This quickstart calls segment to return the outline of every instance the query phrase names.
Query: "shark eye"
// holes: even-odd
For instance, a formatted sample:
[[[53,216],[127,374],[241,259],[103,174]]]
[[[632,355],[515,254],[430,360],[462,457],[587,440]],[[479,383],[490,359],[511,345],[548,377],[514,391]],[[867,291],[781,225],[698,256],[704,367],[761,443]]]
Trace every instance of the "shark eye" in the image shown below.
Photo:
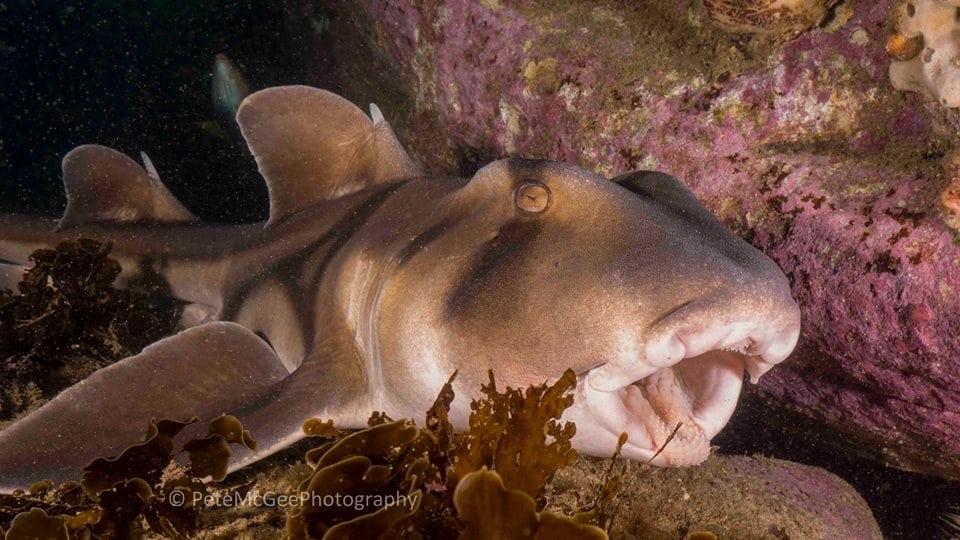
[[[517,208],[526,213],[539,213],[544,211],[549,207],[551,200],[551,194],[548,188],[544,185],[538,182],[531,181],[520,184],[515,191],[514,201]]]

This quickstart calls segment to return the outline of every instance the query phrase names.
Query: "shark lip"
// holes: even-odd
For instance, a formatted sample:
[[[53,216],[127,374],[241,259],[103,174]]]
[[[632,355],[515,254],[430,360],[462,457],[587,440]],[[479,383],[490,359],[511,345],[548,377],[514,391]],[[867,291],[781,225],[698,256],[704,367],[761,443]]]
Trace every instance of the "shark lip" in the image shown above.
[[[576,410],[571,414],[584,438],[585,446],[600,454],[611,452],[620,433],[626,432],[629,437],[622,454],[635,459],[649,460],[658,465],[682,465],[699,463],[708,457],[711,439],[726,425],[736,406],[746,371],[753,382],[789,355],[799,337],[799,326],[791,324],[778,328],[759,322],[736,322],[714,326],[697,332],[672,332],[646,344],[643,355],[632,362],[608,362],[579,375],[575,404]],[[594,445],[610,445],[606,451]],[[656,452],[669,440],[662,453]],[[585,423],[591,425],[585,430],[580,429]]]

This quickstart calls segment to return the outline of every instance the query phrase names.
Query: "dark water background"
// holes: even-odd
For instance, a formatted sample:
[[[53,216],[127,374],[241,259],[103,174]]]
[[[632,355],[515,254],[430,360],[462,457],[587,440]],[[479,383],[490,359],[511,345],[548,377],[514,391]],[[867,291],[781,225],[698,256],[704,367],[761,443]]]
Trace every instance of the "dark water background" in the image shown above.
[[[335,7],[305,2],[89,1],[68,2],[0,0],[0,210],[58,216],[66,204],[60,179],[61,156],[79,144],[95,142],[113,147],[133,157],[146,150],[171,191],[200,217],[213,221],[238,222],[265,219],[267,212],[267,191],[238,133],[227,128],[221,137],[207,129],[217,119],[210,97],[211,69],[215,53],[224,53],[240,64],[252,89],[283,84],[308,84],[339,92],[338,63],[359,60],[333,58],[333,28],[346,24]],[[833,450],[814,435],[817,429],[748,395],[726,430],[714,441],[727,453],[759,453],[823,467],[849,481],[871,506],[886,536],[896,538],[936,538],[936,517],[952,504],[960,504],[960,490],[955,483],[895,470]],[[339,27],[340,33],[364,30]]]
[[[66,205],[60,180],[60,160],[65,153],[79,144],[96,142],[117,149],[138,160],[141,149],[149,155],[172,193],[203,218],[220,221],[253,221],[267,216],[267,190],[237,132],[219,138],[201,126],[217,119],[210,97],[211,69],[215,53],[224,53],[241,64],[253,89],[291,83],[331,87],[332,60],[324,55],[329,17],[320,7],[295,8],[293,3],[258,1],[205,2],[193,1],[0,1],[0,209],[58,215]]]

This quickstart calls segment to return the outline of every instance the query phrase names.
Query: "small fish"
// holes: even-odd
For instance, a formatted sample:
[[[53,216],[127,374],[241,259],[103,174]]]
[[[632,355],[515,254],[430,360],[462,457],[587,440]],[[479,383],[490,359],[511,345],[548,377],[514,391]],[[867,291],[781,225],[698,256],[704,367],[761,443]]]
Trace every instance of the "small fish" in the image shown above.
[[[213,103],[217,113],[222,116],[228,125],[234,125],[236,114],[242,102],[250,93],[249,86],[239,68],[223,53],[215,55],[213,70],[211,94]]]

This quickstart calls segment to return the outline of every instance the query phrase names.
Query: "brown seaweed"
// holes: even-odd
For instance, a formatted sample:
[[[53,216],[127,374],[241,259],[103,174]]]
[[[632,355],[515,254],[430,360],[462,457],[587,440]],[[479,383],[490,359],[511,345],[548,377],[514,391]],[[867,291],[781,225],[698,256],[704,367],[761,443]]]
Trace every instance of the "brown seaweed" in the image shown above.
[[[204,478],[209,476],[216,481],[221,481],[226,477],[229,460],[232,455],[229,444],[239,444],[251,450],[256,450],[256,443],[249,431],[245,430],[239,420],[233,416],[223,415],[210,422],[207,437],[191,440],[184,445],[184,451],[188,452],[191,464],[190,471],[191,475],[197,478]]]
[[[145,480],[150,485],[158,483],[164,470],[170,462],[173,456],[174,445],[173,438],[187,426],[199,420],[195,417],[185,422],[179,422],[171,420],[151,421],[144,442],[130,446],[119,455],[113,458],[97,458],[84,467],[80,481],[81,487],[92,500],[97,500],[100,492],[111,488],[117,484],[133,478]]]
[[[29,511],[19,514],[12,522],[5,536],[7,540],[47,539],[52,540],[69,540],[69,535],[65,521],[61,516],[50,516],[43,510],[39,508],[34,508]]]
[[[559,420],[564,410],[573,404],[572,390],[576,385],[576,376],[572,370],[567,370],[561,378],[551,386],[544,384],[529,387],[525,390],[508,388],[502,393],[497,391],[493,372],[489,372],[489,384],[481,387],[486,399],[472,401],[471,407],[470,427],[456,447],[453,456],[453,469],[448,479],[448,488],[453,489],[455,482],[465,474],[486,467],[495,470],[511,488],[523,490],[537,501],[538,509],[544,506],[543,494],[545,487],[557,470],[576,461],[577,453],[572,449],[571,440],[577,430],[571,422],[561,424]]]
[[[0,528],[9,528],[6,538],[46,538],[64,531],[62,538],[126,538],[142,536],[147,529],[168,538],[189,538],[199,529],[201,512],[206,507],[190,503],[208,494],[210,489],[202,480],[206,476],[224,477],[231,454],[228,445],[237,444],[251,448],[256,446],[252,436],[235,417],[221,416],[210,422],[207,437],[187,441],[182,450],[190,454],[190,469],[175,466],[174,440],[185,427],[195,422],[196,418],[184,422],[165,420],[149,422],[144,442],[132,445],[115,457],[96,459],[84,468],[80,482],[68,482],[55,489],[50,481],[35,483],[27,493],[0,494]]]
[[[469,473],[460,480],[454,497],[454,501],[459,517],[465,525],[461,540],[476,540],[492,538],[507,539],[531,538],[536,539],[569,538],[588,540],[603,540],[608,537],[602,529],[548,512],[537,512],[536,503],[532,497],[524,491],[506,488],[500,476],[484,467],[479,471]]]
[[[492,372],[489,384],[482,388],[485,398],[473,401],[469,431],[455,436],[448,415],[454,396],[451,376],[427,414],[422,429],[407,420],[389,421],[388,415],[374,413],[369,428],[347,435],[332,433],[330,423],[315,419],[304,424],[306,434],[335,438],[307,452],[307,461],[314,470],[298,487],[300,505],[289,514],[286,533],[291,539],[351,537],[362,531],[364,538],[510,538],[531,537],[606,538],[603,530],[581,521],[541,511],[543,491],[555,472],[577,458],[569,442],[575,432],[573,425],[558,422],[564,410],[572,404],[571,392],[577,382],[571,370],[555,383],[498,392]],[[335,495],[366,502],[358,506],[338,504]]]

